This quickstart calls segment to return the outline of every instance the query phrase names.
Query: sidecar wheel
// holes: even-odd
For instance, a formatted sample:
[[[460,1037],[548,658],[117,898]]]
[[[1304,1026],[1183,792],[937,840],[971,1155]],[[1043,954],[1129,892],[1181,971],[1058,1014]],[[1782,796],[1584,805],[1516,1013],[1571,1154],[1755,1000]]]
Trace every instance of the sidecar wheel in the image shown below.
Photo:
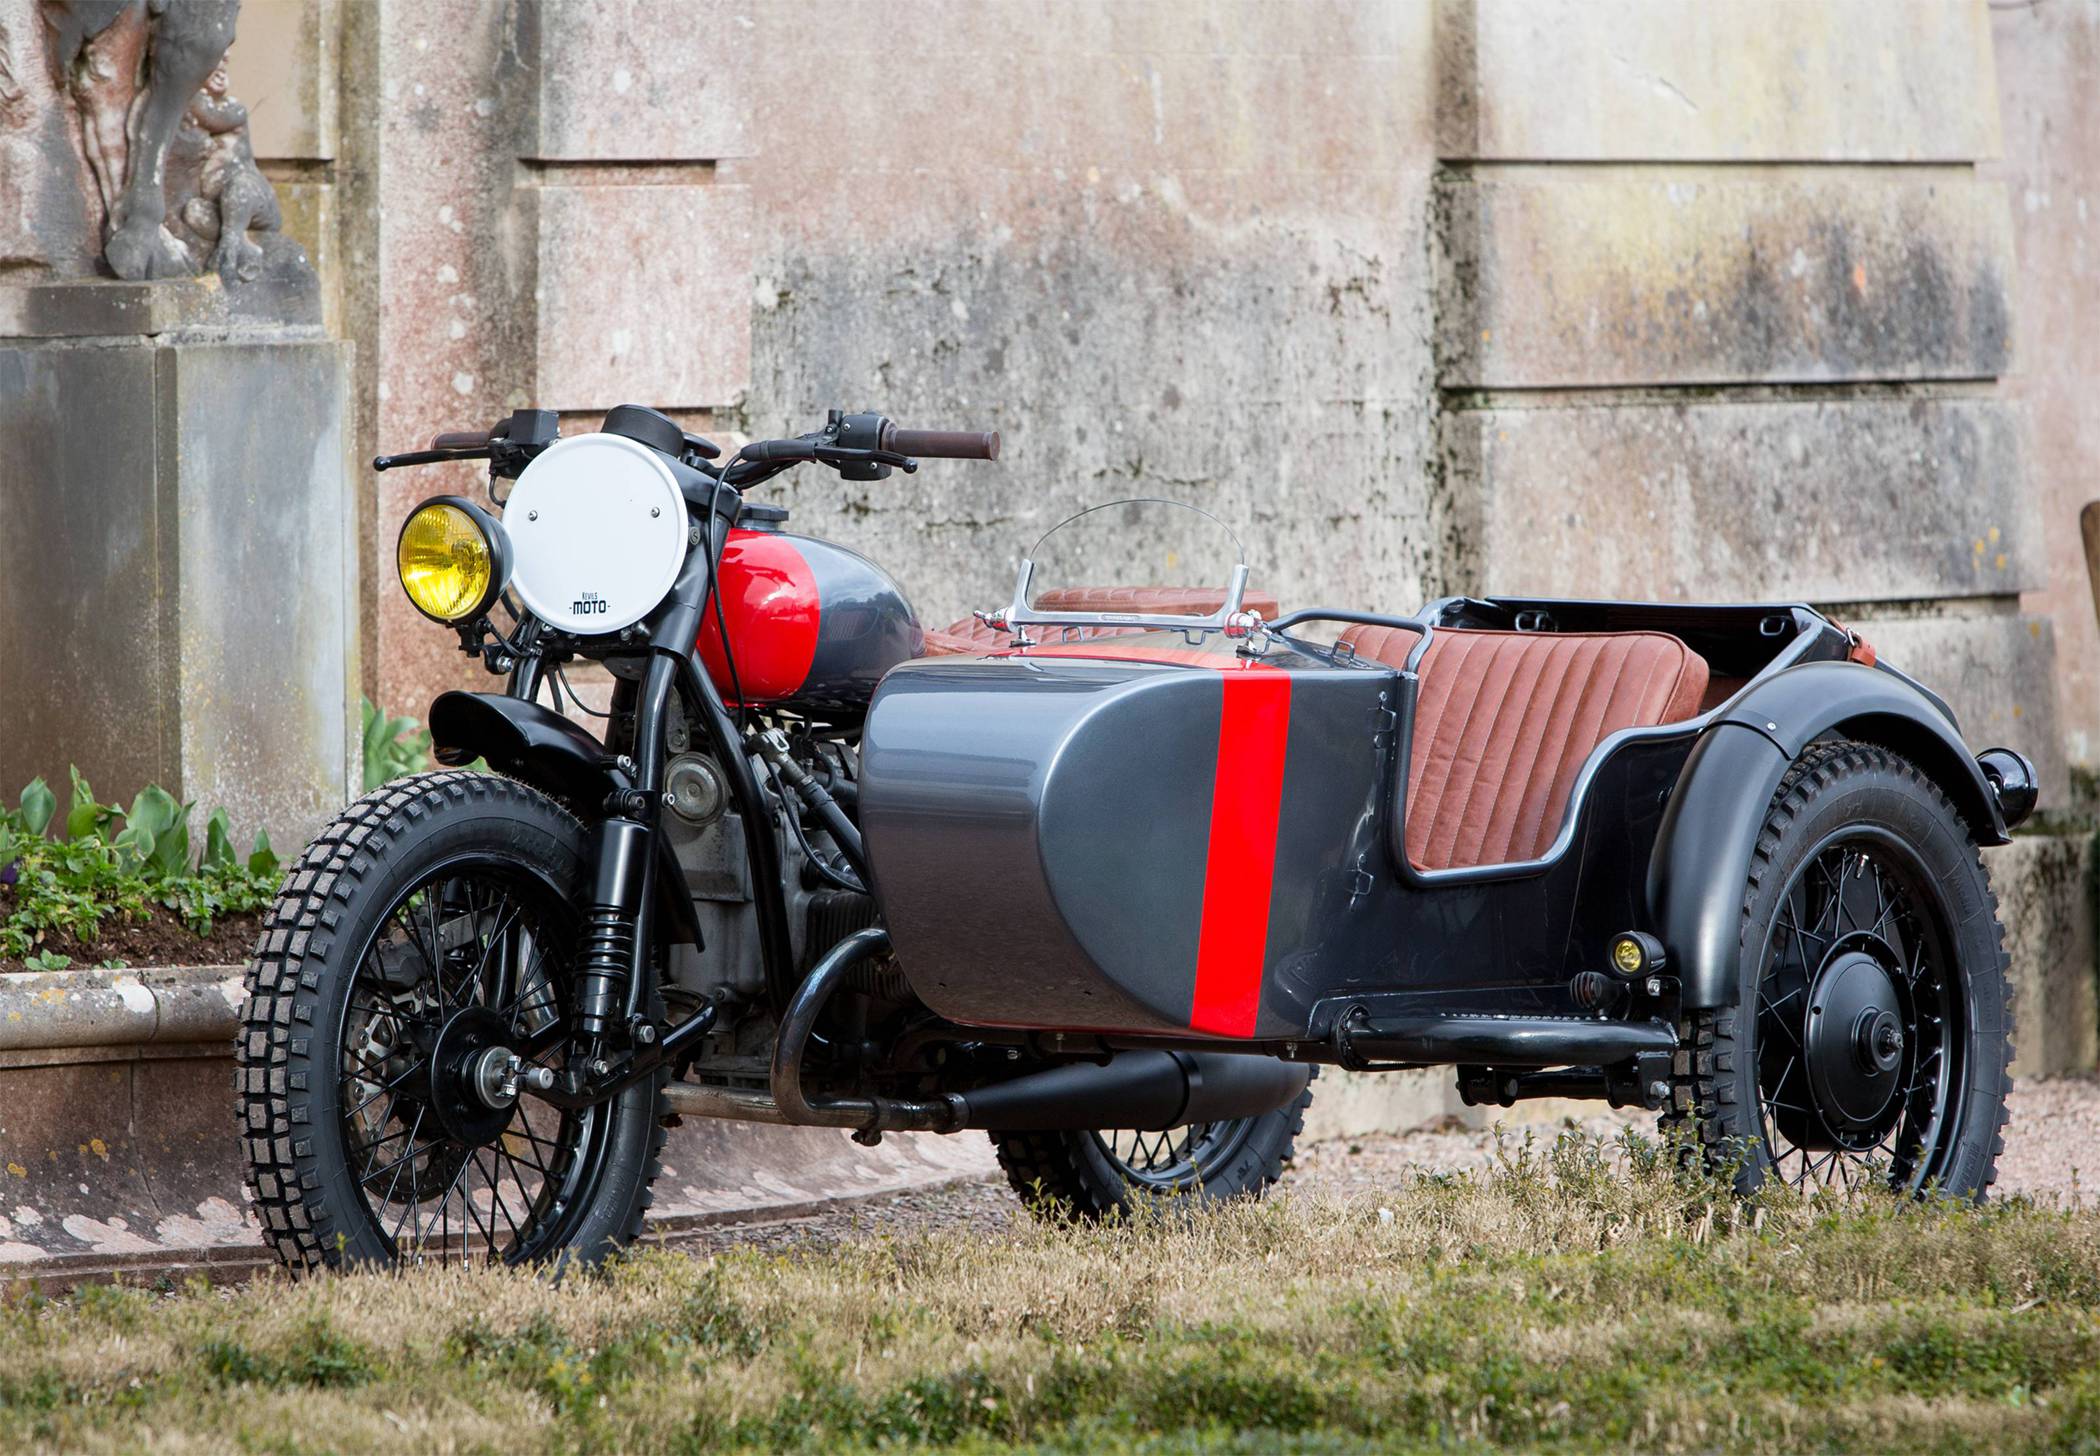
[[[1313,1093],[1309,1085],[1291,1104],[1261,1116],[1148,1133],[1125,1131],[1055,1131],[991,1133],[994,1150],[1012,1188],[1034,1213],[1047,1218],[1096,1220],[1129,1211],[1139,1203],[1166,1198],[1189,1198],[1205,1203],[1261,1195],[1278,1180],[1290,1160]]]
[[[573,1007],[578,887],[588,868],[588,832],[573,816],[530,787],[490,775],[445,771],[401,779],[354,802],[308,846],[267,915],[252,964],[237,1051],[237,1107],[257,1210],[274,1251],[295,1272],[360,1263],[594,1263],[638,1235],[663,1144],[659,1075],[596,1107],[565,1110],[502,1086],[501,1064],[510,1056],[561,1072]]]
[[[1741,970],[1736,1004],[1686,1018],[1664,1127],[1689,1131],[1709,1167],[1732,1175],[1745,1194],[1772,1179],[1803,1188],[1883,1185],[1900,1192],[1982,1199],[1995,1179],[2011,1077],[2009,964],[1993,893],[1965,821],[1940,789],[1906,758],[1879,746],[1837,740],[1813,745],[1782,779],[1759,837],[1743,901]]]

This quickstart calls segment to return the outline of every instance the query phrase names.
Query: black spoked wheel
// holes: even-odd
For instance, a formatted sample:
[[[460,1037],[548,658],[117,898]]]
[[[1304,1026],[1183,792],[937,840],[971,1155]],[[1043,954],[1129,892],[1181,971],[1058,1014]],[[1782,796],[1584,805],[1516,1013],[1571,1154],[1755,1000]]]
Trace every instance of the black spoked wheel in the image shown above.
[[[1187,1191],[1200,1182],[1204,1169],[1226,1166],[1241,1143],[1254,1133],[1258,1119],[1238,1119],[1220,1123],[1202,1123],[1164,1131],[1113,1130],[1090,1133],[1101,1155],[1130,1184],[1161,1192]]]
[[[513,866],[468,858],[446,865],[395,899],[356,965],[342,1022],[341,1129],[348,1160],[370,1216],[393,1257],[516,1263],[560,1245],[566,1227],[586,1204],[585,1185],[602,1157],[610,1121],[595,1109],[559,1110],[528,1095],[534,1080],[559,1074],[558,1048],[567,1027],[566,980],[558,982],[548,968],[568,965],[575,943],[573,915]]]
[[[1964,1068],[1964,1008],[1951,992],[1952,962],[1944,909],[1914,849],[1884,830],[1840,831],[1802,863],[1783,896],[1757,997],[1758,1078],[1763,1136],[1773,1176],[1798,1186],[1847,1186],[1877,1180],[1914,1192],[1942,1175],[1949,1150],[1940,1137]]]
[[[349,1263],[597,1261],[638,1234],[662,1143],[659,1075],[596,1107],[561,1110],[535,1096],[560,1074],[573,1022],[574,964],[582,929],[575,904],[586,861],[587,831],[558,805],[522,784],[456,771],[402,779],[354,803],[309,846],[269,914],[252,966],[239,1051],[239,1108],[258,1211],[278,1255],[296,1270]]]
[[[2009,1085],[2009,999],[1996,905],[1965,823],[1946,797],[1906,759],[1879,747],[1837,741],[1812,747],[1782,781],[1759,840],[1745,897],[1739,1004],[1690,1017],[1683,1028],[1690,1050],[1679,1055],[1671,1120],[1690,1124],[1716,1166],[1733,1166],[1745,1191],[1771,1179],[1802,1188],[1888,1187],[1900,1192],[1981,1197],[1994,1178]]]
[[[1175,1197],[1209,1202],[1238,1197],[1258,1197],[1279,1179],[1292,1154],[1312,1093],[1310,1086],[1291,1103],[1265,1115],[1150,1132],[1124,1130],[996,1132],[990,1135],[1009,1184],[1032,1210],[1046,1217],[1096,1219],[1129,1210],[1143,1202]]]

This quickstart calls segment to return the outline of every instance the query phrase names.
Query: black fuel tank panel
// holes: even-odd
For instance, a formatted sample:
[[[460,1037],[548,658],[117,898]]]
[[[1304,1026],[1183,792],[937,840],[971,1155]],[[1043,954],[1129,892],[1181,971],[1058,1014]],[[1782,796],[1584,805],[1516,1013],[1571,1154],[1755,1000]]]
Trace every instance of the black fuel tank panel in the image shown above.
[[[884,673],[921,653],[924,633],[900,586],[873,561],[839,544],[775,529],[738,528],[730,533],[721,558],[722,605],[733,653],[723,654],[721,634],[712,612],[704,618],[696,645],[710,674],[727,697],[740,691],[746,702],[780,704],[835,723],[858,720]]]

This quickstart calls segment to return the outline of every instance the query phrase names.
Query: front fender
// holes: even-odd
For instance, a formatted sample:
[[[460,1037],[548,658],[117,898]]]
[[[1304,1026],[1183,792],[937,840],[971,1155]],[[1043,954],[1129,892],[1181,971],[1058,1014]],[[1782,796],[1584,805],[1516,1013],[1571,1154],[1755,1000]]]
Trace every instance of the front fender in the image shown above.
[[[1900,674],[1851,662],[1817,662],[1793,666],[1752,687],[1720,713],[1695,746],[1674,789],[1649,863],[1647,897],[1653,925],[1681,978],[1683,1004],[1690,1009],[1713,1009],[1732,1002],[1737,982],[1742,906],[1754,845],[1776,790],[1789,765],[1818,737],[1840,736],[1884,746],[1910,759],[1948,795],[1980,845],[2004,844],[2009,838],[1996,795],[1947,714],[1935,700]]]
[[[614,790],[632,787],[616,756],[583,727],[540,704],[504,695],[449,691],[434,700],[429,719],[435,760],[456,767],[484,757],[493,768],[594,812]]]

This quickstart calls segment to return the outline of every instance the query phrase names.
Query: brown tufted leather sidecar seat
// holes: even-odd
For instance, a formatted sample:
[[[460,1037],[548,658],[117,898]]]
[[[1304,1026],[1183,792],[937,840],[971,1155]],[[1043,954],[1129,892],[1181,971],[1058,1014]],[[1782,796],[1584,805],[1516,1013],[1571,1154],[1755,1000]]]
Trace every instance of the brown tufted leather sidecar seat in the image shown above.
[[[1709,677],[1708,664],[1676,637],[1654,632],[1569,634],[1438,628],[1421,663],[1406,807],[1406,849],[1417,869],[1432,870],[1523,861],[1543,856],[1559,832],[1579,771],[1592,749],[1618,729],[1682,721],[1701,712]],[[1412,632],[1359,625],[1341,636],[1361,655],[1400,667],[1418,639]]]

